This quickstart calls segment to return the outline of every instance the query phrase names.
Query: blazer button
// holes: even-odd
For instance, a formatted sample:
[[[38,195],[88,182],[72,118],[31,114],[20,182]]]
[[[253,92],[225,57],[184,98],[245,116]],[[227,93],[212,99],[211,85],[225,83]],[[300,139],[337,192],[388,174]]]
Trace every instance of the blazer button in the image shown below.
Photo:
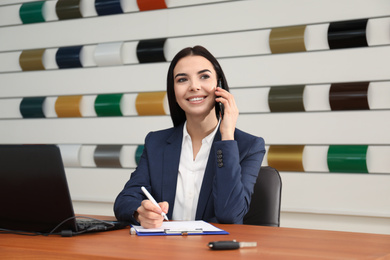
[[[222,150],[218,149],[220,150],[217,150],[217,158],[218,166],[219,168],[223,167],[223,157]]]

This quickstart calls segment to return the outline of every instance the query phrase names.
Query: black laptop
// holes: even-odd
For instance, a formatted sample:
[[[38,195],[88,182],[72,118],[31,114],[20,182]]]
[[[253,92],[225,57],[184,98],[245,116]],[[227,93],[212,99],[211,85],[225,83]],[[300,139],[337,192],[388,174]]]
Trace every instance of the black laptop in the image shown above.
[[[62,160],[59,148],[55,145],[0,145],[0,232],[43,234],[42,235],[58,234],[64,236],[71,236],[87,232],[91,232],[112,230],[126,227],[127,223],[115,221],[108,221],[79,216],[75,217]]]

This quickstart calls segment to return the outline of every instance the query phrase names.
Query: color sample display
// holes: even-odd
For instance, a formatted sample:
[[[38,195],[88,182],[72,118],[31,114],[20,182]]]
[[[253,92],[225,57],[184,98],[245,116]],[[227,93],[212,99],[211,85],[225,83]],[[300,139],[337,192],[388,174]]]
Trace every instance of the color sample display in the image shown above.
[[[150,10],[163,9],[167,8],[167,6],[165,2],[165,0],[137,0],[137,4],[139,8],[140,11],[146,11]]]
[[[56,13],[60,21],[61,20],[81,18],[82,18],[82,15],[80,9],[80,0],[59,0],[56,4]]]
[[[46,1],[38,1],[36,2],[23,3],[19,10],[19,15],[21,19],[23,24],[45,22],[45,20],[43,14],[43,6],[45,2]]]
[[[142,155],[144,149],[144,145],[139,145],[136,150],[135,157],[136,164],[138,165],[140,159]]]
[[[103,95],[98,95],[96,99],[94,104],[97,115],[102,117],[105,116],[122,116],[122,113],[120,107],[121,97],[122,99],[123,94],[101,94]]]
[[[57,146],[60,148],[62,160],[65,167],[80,167],[81,165],[79,159],[79,154],[81,146],[81,145],[80,145],[61,144]]]
[[[267,155],[268,165],[275,168],[280,171],[294,171],[303,172],[304,170],[302,160],[304,145],[270,145]]]
[[[56,57],[56,62],[58,66],[60,69],[69,68],[77,68],[82,67],[81,61],[80,58],[80,53],[83,47],[84,46],[73,46],[71,47],[62,47],[57,50]]]
[[[58,117],[81,117],[80,104],[82,98],[81,94],[76,96],[61,96],[57,98],[55,105],[55,110]]]
[[[166,96],[166,92],[148,92],[144,93],[139,93],[136,99],[136,108],[138,115],[165,115],[164,102],[164,100]]]
[[[138,45],[137,46],[137,55],[138,61],[141,63],[158,62],[165,62],[166,60],[164,54],[164,45],[166,41],[165,37],[164,39],[144,40],[139,41]]]
[[[45,118],[45,116],[43,110],[43,104],[46,98],[47,97],[26,97],[22,99],[22,100],[19,108],[23,118]]]
[[[329,93],[329,101],[331,110],[368,110],[369,106],[367,97],[369,82],[358,82],[354,83],[338,83],[332,84]]]
[[[36,50],[23,50],[19,57],[19,64],[23,71],[25,71],[44,70],[45,68],[43,64],[43,55],[45,51],[45,49],[38,49]]]
[[[120,154],[122,146],[123,145],[98,145],[95,150],[94,155],[94,161],[97,167],[112,168],[120,168],[122,167],[120,161]]]
[[[123,13],[122,6],[121,8],[120,0],[95,0],[95,8],[99,16],[115,14]]]
[[[366,31],[368,19],[361,19],[359,20],[346,21],[338,22],[334,22],[330,23],[328,30],[328,42],[330,49],[350,48],[357,47],[367,47],[368,45],[366,37]]]
[[[294,86],[283,86],[271,87],[269,93],[268,97],[268,101],[269,107],[271,112],[288,112],[305,111],[303,100],[303,94],[305,86],[303,85],[298,85]]]
[[[304,39],[304,35],[306,27],[305,25],[301,26],[296,26],[279,28],[275,28],[271,30],[269,41],[270,49],[273,54],[278,53],[301,52],[307,51],[306,50]]]
[[[368,173],[367,165],[366,160],[368,145],[330,145],[329,148],[327,157],[328,167],[330,172],[355,173]]]
[[[94,54],[94,58],[97,65],[98,66],[106,66],[121,65],[123,64],[122,57],[122,53],[121,53],[123,45],[123,42],[118,42],[114,43],[106,43],[98,44],[95,50]]]

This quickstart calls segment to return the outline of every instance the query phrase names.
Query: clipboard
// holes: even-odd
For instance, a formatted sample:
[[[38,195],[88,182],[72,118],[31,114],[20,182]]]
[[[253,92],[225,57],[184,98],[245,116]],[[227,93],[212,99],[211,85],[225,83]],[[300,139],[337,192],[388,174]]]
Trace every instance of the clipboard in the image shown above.
[[[213,225],[202,220],[197,220],[195,221],[171,221],[163,222],[162,226],[158,228],[151,229],[147,229],[140,226],[132,225],[130,229],[130,234],[134,235],[135,234],[139,236],[156,236],[179,235],[225,235],[230,234],[226,231],[221,229],[214,226]]]

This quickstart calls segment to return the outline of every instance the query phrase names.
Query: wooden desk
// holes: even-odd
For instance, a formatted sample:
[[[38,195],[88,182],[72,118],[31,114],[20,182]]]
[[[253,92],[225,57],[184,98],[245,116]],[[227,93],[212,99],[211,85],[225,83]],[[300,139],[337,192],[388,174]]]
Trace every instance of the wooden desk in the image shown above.
[[[32,237],[19,235],[0,234],[0,259],[7,259],[112,259],[178,259],[182,260],[235,259],[358,259],[390,259],[390,235],[384,235],[326,231],[284,228],[236,225],[226,225],[216,224],[216,226],[228,231],[229,235],[166,236],[144,237],[129,234],[129,229],[125,229],[106,232],[88,234],[67,238],[56,236],[45,237],[41,236]],[[207,248],[207,242],[221,240],[234,240],[241,241],[256,241],[259,245],[255,248],[246,248],[229,251],[213,251]]]

